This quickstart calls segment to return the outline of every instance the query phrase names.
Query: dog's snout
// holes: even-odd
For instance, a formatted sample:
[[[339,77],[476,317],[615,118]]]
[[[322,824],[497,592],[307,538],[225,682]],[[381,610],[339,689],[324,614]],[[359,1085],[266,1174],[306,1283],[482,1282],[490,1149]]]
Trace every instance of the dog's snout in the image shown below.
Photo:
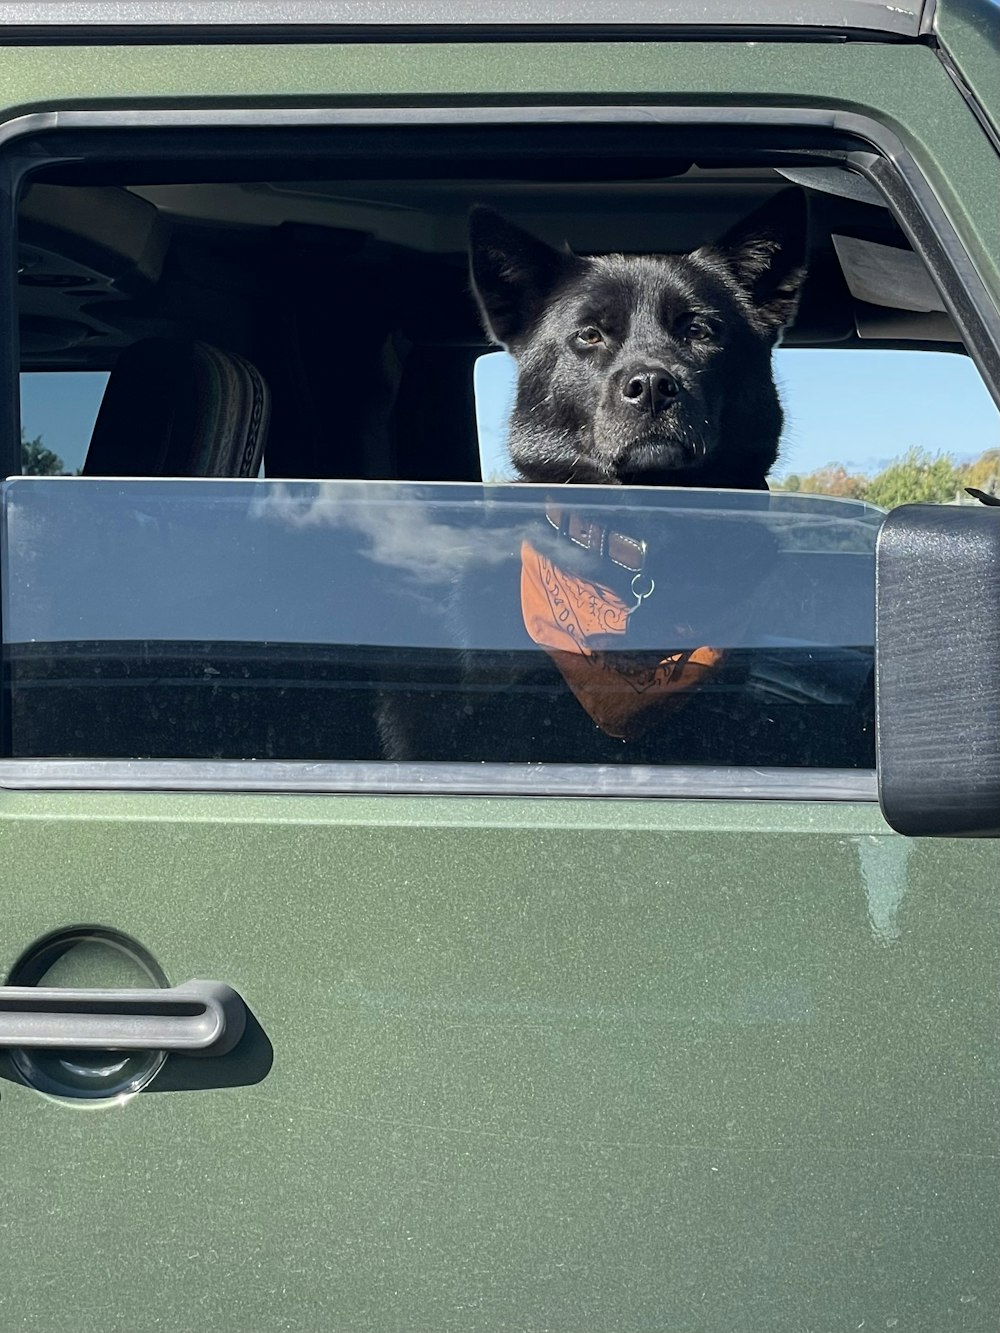
[[[627,374],[621,391],[624,401],[637,410],[654,417],[671,405],[678,396],[680,388],[676,379],[662,368],[646,366],[634,369]]]

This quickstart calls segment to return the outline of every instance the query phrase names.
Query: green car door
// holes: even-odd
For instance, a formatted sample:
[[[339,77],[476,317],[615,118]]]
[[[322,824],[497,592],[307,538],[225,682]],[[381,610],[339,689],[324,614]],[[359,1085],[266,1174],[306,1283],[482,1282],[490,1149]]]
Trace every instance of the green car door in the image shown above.
[[[516,567],[524,525],[544,521],[545,495],[452,472],[444,424],[438,461],[405,461],[405,432],[383,449],[324,384],[343,324],[335,298],[367,264],[387,273],[436,255],[434,226],[408,222],[429,179],[443,229],[478,189],[581,191],[612,230],[629,215],[598,146],[658,115],[676,141],[695,134],[721,205],[781,170],[840,169],[942,231],[906,230],[978,366],[989,371],[989,304],[999,293],[996,147],[936,51],[919,34],[846,24],[847,34],[670,30],[558,32],[349,31],[320,15],[250,32],[222,14],[219,30],[87,16],[57,31],[25,12],[3,52],[8,400],[22,374],[113,376],[125,346],[156,337],[224,347],[228,327],[257,330],[223,364],[267,366],[265,472],[151,465],[152,402],[134,380],[126,430],[139,462],[82,476],[19,476],[16,411],[11,411],[0,522],[4,672],[0,839],[5,908],[0,936],[0,1328],[42,1333],[123,1330],[994,1330],[1000,1310],[998,1137],[1000,850],[995,839],[901,838],[879,813],[870,709],[874,556],[881,515],[860,500],[707,491],[690,501],[573,488],[574,501],[668,525],[706,522],[724,550],[753,524],[769,533],[788,604],[759,597],[725,651],[757,663],[706,715],[724,721],[694,758],[608,762],[556,745],[519,757],[389,758],[379,749],[378,710],[393,696],[446,733],[506,669],[515,645],[499,615],[472,641],[457,636],[447,602],[454,587]],[[461,344],[442,287],[413,278],[414,324],[378,344],[384,374],[432,323],[428,348]],[[310,324],[285,301],[281,245],[293,234],[301,256],[335,249],[336,283],[306,265],[295,282],[322,307]],[[303,404],[311,396],[342,428],[325,463],[310,466]],[[586,181],[563,179],[550,141],[531,138],[553,111],[568,152],[595,162]],[[837,196],[804,175],[816,219]],[[248,254],[254,282],[212,285]],[[633,165],[630,189],[672,188]],[[387,178],[375,149],[413,170]]]

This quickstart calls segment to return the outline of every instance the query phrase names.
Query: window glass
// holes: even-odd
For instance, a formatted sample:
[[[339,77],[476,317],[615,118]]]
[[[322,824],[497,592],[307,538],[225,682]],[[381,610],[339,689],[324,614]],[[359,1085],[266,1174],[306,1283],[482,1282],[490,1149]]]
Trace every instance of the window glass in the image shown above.
[[[1000,420],[997,409],[972,361],[960,353],[920,350],[842,350],[779,348],[774,355],[775,372],[783,403],[785,423],[780,454],[770,478],[772,488],[863,499],[887,509],[910,502],[977,503],[964,489],[969,485],[991,493],[1000,493]],[[475,368],[476,407],[483,480],[500,480],[513,476],[505,448],[505,424],[515,389],[515,369],[513,359],[502,351],[480,357]]]
[[[586,487],[494,487],[384,483],[138,481],[20,478],[5,485],[3,610],[14,756],[282,758],[872,766],[873,548],[882,513],[862,503],[816,496]]]

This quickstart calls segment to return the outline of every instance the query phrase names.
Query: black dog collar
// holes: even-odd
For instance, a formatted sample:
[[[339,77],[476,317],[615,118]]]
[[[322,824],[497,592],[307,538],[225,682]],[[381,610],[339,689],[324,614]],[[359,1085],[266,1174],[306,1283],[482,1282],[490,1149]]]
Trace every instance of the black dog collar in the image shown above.
[[[545,509],[546,520],[561,536],[583,550],[590,552],[633,575],[642,574],[647,552],[646,542],[621,533],[548,500]]]

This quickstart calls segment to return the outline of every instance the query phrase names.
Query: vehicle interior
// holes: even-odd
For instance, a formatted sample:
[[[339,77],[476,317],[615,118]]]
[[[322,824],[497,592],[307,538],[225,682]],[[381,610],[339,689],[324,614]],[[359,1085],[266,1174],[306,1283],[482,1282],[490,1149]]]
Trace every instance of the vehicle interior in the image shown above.
[[[358,130],[294,136],[286,147],[251,134],[192,157],[193,144],[151,147],[147,162],[107,141],[80,159],[31,172],[19,209],[18,291],[22,370],[103,369],[113,372],[128,348],[122,379],[143,380],[138,344],[154,338],[203,343],[251,362],[269,388],[270,421],[263,450],[267,476],[470,481],[479,479],[471,368],[487,346],[467,278],[466,219],[471,204],[485,202],[553,244],[567,243],[578,252],[666,253],[687,251],[713,238],[778,190],[795,183],[808,191],[811,241],[809,280],[788,346],[955,346],[961,343],[936,290],[875,186],[846,167],[850,152],[740,144],[628,127],[460,127]],[[150,476],[168,462],[150,454],[147,401],[143,444],[133,432],[117,446],[104,432],[85,471]]]
[[[784,339],[789,346],[964,349],[939,292],[877,188],[853,166],[858,144],[765,132],[600,125],[463,126],[457,125],[167,133],[53,132],[23,146],[24,177],[18,212],[17,286],[21,371],[102,370],[110,376],[82,470],[90,477],[253,477],[424,482],[480,482],[472,366],[489,349],[468,284],[465,223],[471,204],[486,203],[553,244],[566,242],[577,252],[671,253],[703,245],[779,190],[796,185],[809,196],[810,270],[799,315]],[[385,744],[370,721],[372,693],[401,687],[383,660],[366,673],[329,648],[251,649],[234,655],[262,688],[227,695],[233,718],[226,734],[205,719],[232,676],[233,645],[169,645],[170,662],[141,644],[132,658],[82,635],[76,645],[10,644],[11,722],[7,753],[32,756],[384,758]],[[816,680],[815,653],[806,651],[805,674],[783,670],[756,677],[752,716],[735,737],[729,692],[711,726],[689,705],[669,747],[612,747],[594,753],[603,762],[730,762],[872,767],[871,643],[842,644],[847,653]],[[872,525],[865,549],[833,551],[793,574],[802,608],[871,601]],[[456,744],[407,757],[585,762],[591,755],[550,745],[524,753]],[[458,707],[457,656],[430,692],[439,716]],[[336,691],[341,704],[318,726],[314,695],[292,687],[305,681]],[[176,706],[165,711],[152,697],[172,680]],[[137,707],[136,677],[148,679],[150,697]],[[205,687],[206,657],[212,659],[211,701]],[[786,722],[762,730],[776,709]],[[127,706],[120,678],[131,675]]]

